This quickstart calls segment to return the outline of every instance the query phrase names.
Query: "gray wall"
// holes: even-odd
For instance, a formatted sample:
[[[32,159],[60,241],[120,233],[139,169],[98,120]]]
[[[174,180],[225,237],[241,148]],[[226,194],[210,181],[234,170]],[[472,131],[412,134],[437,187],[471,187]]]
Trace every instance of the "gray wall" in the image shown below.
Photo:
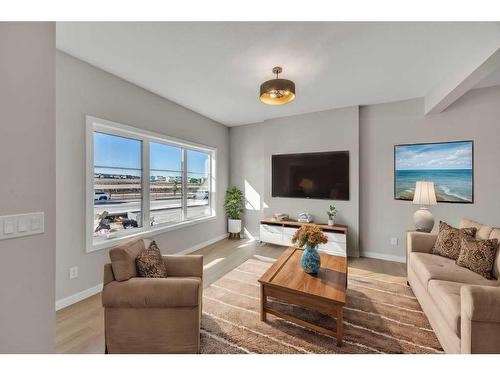
[[[226,127],[160,97],[123,80],[61,52],[57,52],[56,60],[57,116],[56,148],[57,152],[57,239],[56,296],[58,300],[95,286],[102,282],[102,267],[109,259],[107,249],[86,254],[85,247],[85,115],[90,115],[194,142],[217,147],[217,219],[155,236],[162,251],[166,253],[175,253],[192,247],[220,236],[226,233],[226,220],[221,208],[228,181],[228,155],[229,133]],[[73,266],[79,266],[79,278],[69,280],[69,268]]]
[[[441,203],[431,208],[437,224],[441,219],[457,226],[460,217],[466,217],[496,226],[500,226],[500,200],[498,196],[500,184],[500,86],[470,91],[441,114],[423,116],[423,99],[416,99],[393,103],[360,107],[360,239],[361,255],[379,256],[401,260],[405,260],[405,231],[413,227],[412,214],[418,207],[409,202],[393,200],[393,146],[397,144],[474,139],[474,204],[459,204]],[[396,237],[400,240],[397,246],[390,245],[390,237]]]
[[[2,268],[0,275],[0,353],[49,353],[54,351],[54,332],[55,314],[54,310],[55,226],[55,25],[51,23],[0,23],[0,111],[1,115],[0,134],[0,169],[1,173],[0,194],[0,215],[16,214],[43,211],[45,215],[45,233],[40,235],[0,241],[0,252]]]
[[[289,213],[293,218],[303,211],[311,213],[317,222],[326,222],[328,218],[326,214],[330,201],[324,200],[289,198],[272,198],[271,193],[271,154],[346,150],[350,150],[350,201],[334,201],[339,211],[337,222],[349,225],[348,254],[356,256],[358,252],[359,195],[359,140],[358,107],[344,108],[270,120],[260,123],[230,128],[230,169],[231,183],[243,189],[246,197],[246,209],[243,226],[251,236],[259,236],[259,219],[270,217],[277,212]]]

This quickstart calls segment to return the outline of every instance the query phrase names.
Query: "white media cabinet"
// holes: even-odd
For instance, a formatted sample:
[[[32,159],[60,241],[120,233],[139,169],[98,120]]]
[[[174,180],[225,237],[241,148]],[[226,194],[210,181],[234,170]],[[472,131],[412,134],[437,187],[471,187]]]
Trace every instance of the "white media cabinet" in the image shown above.
[[[348,230],[347,226],[339,225],[335,225],[331,226],[323,224],[307,223],[303,223],[295,221],[279,221],[271,219],[267,219],[260,222],[260,236],[259,240],[263,242],[285,246],[291,246],[292,244],[291,240],[297,229],[304,225],[318,225],[328,238],[328,243],[317,246],[319,251],[338,256],[347,256],[347,234]]]

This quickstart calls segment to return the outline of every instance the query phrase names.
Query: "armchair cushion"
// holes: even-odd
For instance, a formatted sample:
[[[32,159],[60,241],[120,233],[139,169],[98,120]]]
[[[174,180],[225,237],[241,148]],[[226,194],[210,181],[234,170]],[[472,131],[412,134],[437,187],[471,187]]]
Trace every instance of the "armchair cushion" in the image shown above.
[[[162,258],[161,253],[155,241],[152,241],[148,247],[148,248],[139,253],[136,259],[137,270],[140,277],[155,278],[163,278],[167,277],[166,265]]]
[[[125,281],[138,276],[136,265],[136,259],[138,254],[145,249],[144,243],[142,238],[135,238],[111,249],[109,253],[115,280],[120,281]]]
[[[112,282],[105,285],[102,296],[103,307],[138,308],[154,308],[177,307],[195,307],[199,305],[199,295],[202,287],[200,278],[194,277],[140,278],[132,278],[123,282]]]

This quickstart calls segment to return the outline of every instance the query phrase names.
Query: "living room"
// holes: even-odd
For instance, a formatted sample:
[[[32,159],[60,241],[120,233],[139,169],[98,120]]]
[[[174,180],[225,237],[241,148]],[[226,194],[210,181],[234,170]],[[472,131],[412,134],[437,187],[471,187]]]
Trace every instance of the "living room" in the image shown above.
[[[0,22],[2,65],[2,172],[4,176],[0,197],[0,248],[5,260],[2,293],[0,353],[117,354],[249,354],[500,354],[500,225],[498,125],[500,114],[500,22],[457,18],[471,22],[257,22],[168,22],[126,22],[73,22],[72,17],[54,22]],[[22,282],[14,284],[21,264],[25,269]]]

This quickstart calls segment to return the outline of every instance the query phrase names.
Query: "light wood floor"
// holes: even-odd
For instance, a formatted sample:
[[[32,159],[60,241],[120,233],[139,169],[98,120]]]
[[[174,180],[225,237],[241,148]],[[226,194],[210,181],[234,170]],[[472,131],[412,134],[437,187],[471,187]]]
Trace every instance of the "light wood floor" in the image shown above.
[[[104,338],[103,309],[101,305],[101,296],[98,294],[58,311],[56,315],[56,352],[61,353],[104,353]],[[275,259],[280,255],[285,248],[267,244],[261,244],[257,241],[245,240],[230,240],[226,239],[199,250],[194,253],[204,255],[204,288],[209,285],[225,274],[252,257],[261,257]],[[404,264],[368,258],[349,258],[349,272],[369,277],[373,277],[399,283],[406,283],[406,269]]]

